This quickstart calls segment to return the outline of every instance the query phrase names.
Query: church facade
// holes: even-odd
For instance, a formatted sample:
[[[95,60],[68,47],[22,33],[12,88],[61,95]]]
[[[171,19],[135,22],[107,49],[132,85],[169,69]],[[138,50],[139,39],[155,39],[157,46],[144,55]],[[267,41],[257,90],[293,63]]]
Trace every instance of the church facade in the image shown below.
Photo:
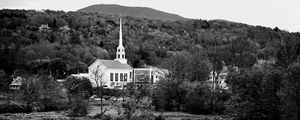
[[[133,78],[132,79],[133,74],[133,72],[132,74],[133,68],[129,65],[127,64],[127,60],[125,57],[125,49],[123,45],[122,32],[122,22],[120,17],[120,27],[119,40],[119,44],[117,48],[116,57],[116,59],[112,60],[97,59],[97,60],[88,67],[88,70],[89,78],[93,86],[94,87],[98,87],[101,85],[106,88],[114,89],[118,89],[123,88],[123,86],[130,82],[132,82]]]

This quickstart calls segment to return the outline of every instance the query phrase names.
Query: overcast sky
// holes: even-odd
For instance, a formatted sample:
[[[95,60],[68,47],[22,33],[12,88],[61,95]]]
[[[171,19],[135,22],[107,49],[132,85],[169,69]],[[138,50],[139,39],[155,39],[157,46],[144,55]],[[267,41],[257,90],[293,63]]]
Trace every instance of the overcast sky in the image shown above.
[[[203,19],[211,20],[212,19],[223,19],[231,21],[240,22],[252,25],[260,25],[269,27],[273,28],[277,26],[281,29],[293,32],[300,32],[300,0],[0,0],[0,8],[21,9],[39,9],[37,10],[46,9],[72,11],[95,4],[116,4],[128,6],[133,6],[148,7],[167,12],[177,14],[186,18]]]

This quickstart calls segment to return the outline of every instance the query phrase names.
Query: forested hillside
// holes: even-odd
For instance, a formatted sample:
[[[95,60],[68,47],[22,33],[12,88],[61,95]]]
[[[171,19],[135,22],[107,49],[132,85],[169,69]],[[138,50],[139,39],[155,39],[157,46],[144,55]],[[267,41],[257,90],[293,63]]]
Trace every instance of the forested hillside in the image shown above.
[[[55,74],[57,78],[63,78],[70,73],[86,72],[86,68],[97,58],[108,59],[114,59],[118,40],[119,16],[104,15],[96,13],[89,13],[69,12],[45,10],[43,11],[21,10],[1,10],[0,13],[0,62],[0,67],[6,74],[10,75],[17,70],[31,70],[36,73],[42,72]],[[173,22],[129,17],[123,17],[123,34],[126,56],[130,64],[134,67],[139,67],[145,64],[156,66],[160,65],[161,61],[175,53],[184,51],[190,53],[201,51],[207,53],[211,63],[218,63],[222,62],[226,65],[234,65],[240,67],[250,67],[254,65],[257,59],[274,60],[280,61],[278,64],[287,65],[296,60],[299,55],[299,45],[300,33],[291,33],[275,28],[274,29],[260,26],[252,26],[244,24],[220,20],[193,20],[177,21]],[[49,27],[43,26],[48,25]]]

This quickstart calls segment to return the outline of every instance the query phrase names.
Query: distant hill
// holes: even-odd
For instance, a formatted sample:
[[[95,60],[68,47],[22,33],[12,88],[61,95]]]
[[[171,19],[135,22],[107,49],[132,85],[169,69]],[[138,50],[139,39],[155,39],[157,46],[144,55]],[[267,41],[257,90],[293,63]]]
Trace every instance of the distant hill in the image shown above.
[[[105,14],[114,15],[131,16],[141,18],[146,18],[158,20],[167,20],[172,21],[183,20],[187,19],[175,14],[168,13],[150,8],[144,7],[130,7],[112,4],[98,4],[100,5],[95,5],[89,6],[85,8],[79,9],[78,12],[95,12]]]

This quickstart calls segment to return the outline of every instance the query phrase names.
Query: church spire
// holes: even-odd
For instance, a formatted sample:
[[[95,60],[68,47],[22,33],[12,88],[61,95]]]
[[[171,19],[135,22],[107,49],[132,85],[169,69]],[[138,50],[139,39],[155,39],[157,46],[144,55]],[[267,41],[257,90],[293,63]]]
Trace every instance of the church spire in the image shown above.
[[[125,57],[125,49],[123,45],[122,32],[122,25],[121,16],[120,19],[120,24],[119,39],[119,46],[117,47],[116,58],[115,60],[118,61],[123,64],[127,64],[127,59]]]
[[[119,38],[119,47],[123,47],[123,43],[122,34],[122,20],[120,16],[120,25]]]

